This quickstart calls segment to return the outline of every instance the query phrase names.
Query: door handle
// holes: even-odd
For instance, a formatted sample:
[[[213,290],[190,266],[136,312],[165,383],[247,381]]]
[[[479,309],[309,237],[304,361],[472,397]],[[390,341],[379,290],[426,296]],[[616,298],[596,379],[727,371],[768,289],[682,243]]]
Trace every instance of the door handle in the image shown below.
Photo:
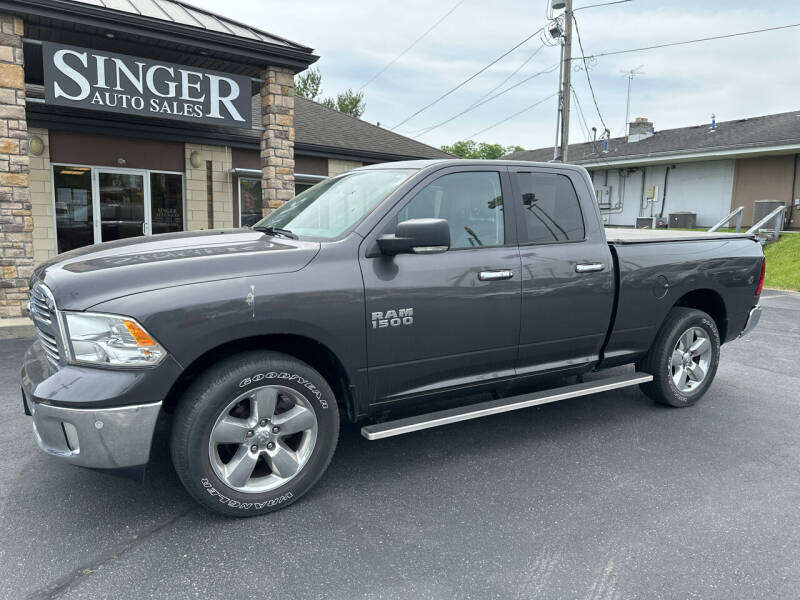
[[[576,273],[583,273],[603,271],[605,267],[604,263],[591,263],[587,264],[576,264],[575,269]]]
[[[511,279],[514,275],[513,271],[509,270],[493,270],[489,271],[481,271],[479,274],[479,281],[491,281],[504,280]]]

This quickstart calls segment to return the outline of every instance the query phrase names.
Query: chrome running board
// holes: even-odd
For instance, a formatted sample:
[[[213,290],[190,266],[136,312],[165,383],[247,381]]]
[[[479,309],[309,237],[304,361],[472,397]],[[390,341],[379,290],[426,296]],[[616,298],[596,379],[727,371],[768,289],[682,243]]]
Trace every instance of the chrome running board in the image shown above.
[[[618,376],[600,380],[575,384],[552,389],[469,405],[362,427],[361,433],[367,440],[376,440],[481,417],[507,412],[576,397],[594,394],[653,381],[652,375],[637,372],[631,375]]]

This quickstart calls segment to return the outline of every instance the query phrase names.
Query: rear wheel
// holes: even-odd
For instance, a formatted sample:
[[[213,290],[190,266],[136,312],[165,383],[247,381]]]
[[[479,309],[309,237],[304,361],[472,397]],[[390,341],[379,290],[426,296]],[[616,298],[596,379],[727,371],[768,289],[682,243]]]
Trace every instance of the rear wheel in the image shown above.
[[[313,486],[326,469],[336,446],[339,424],[336,400],[325,379],[308,365],[289,356],[272,352],[252,352],[232,357],[214,366],[198,378],[185,394],[176,412],[171,441],[172,459],[181,481],[192,496],[207,508],[226,515],[251,516],[276,510],[296,501]]]
[[[715,321],[706,313],[696,309],[677,307],[671,310],[646,357],[641,361],[640,369],[653,375],[653,381],[641,385],[641,389],[649,396],[658,402],[677,407],[689,406],[697,402],[704,394],[713,381],[718,366],[720,351],[720,337]]]

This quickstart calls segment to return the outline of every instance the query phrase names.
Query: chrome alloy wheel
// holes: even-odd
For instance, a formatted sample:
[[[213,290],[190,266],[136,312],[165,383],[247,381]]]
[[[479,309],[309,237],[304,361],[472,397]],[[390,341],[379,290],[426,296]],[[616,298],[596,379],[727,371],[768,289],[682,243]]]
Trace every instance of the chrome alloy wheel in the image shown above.
[[[703,382],[709,369],[712,358],[712,345],[707,332],[699,327],[691,327],[679,337],[671,356],[669,368],[673,382],[680,393],[690,393],[697,389]]]
[[[211,466],[221,481],[234,490],[247,493],[263,493],[278,488],[296,476],[308,461],[316,444],[318,428],[316,415],[309,401],[299,392],[284,386],[271,385],[252,389],[234,399],[222,410],[211,431],[208,449]]]

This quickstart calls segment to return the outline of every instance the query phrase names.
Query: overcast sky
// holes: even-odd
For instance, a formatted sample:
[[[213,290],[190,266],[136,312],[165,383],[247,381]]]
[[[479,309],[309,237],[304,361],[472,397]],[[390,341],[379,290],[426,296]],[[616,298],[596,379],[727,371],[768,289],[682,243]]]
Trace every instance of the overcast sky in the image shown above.
[[[601,58],[589,71],[603,118],[615,137],[622,134],[625,120],[626,79],[619,71],[642,66],[645,74],[632,81],[631,117],[646,116],[658,130],[708,122],[713,112],[719,121],[800,109],[800,28],[691,45]],[[294,0],[189,0],[195,4],[311,47],[318,56],[324,91],[330,95],[349,87],[358,89],[455,5],[459,0]],[[410,51],[365,88],[367,110],[362,118],[390,129],[545,24],[546,0],[466,0]],[[586,53],[590,54],[717,35],[800,22],[800,2],[789,0],[758,2],[751,0],[711,0],[703,2],[652,0],[632,0],[626,3],[575,12]],[[502,96],[416,139],[437,146],[464,139],[557,91],[557,70],[526,82]],[[500,83],[542,44],[537,36],[453,94],[396,129],[411,136],[464,110]],[[555,132],[556,98],[551,98],[538,106],[476,136],[475,140],[534,148],[552,145]],[[558,47],[545,47],[499,90],[558,63]],[[589,127],[603,128],[592,101],[584,71],[573,72],[573,83]],[[571,141],[585,141],[585,131],[575,111],[571,123]],[[574,0],[575,8],[606,0]],[[576,43],[572,55],[581,56]]]

